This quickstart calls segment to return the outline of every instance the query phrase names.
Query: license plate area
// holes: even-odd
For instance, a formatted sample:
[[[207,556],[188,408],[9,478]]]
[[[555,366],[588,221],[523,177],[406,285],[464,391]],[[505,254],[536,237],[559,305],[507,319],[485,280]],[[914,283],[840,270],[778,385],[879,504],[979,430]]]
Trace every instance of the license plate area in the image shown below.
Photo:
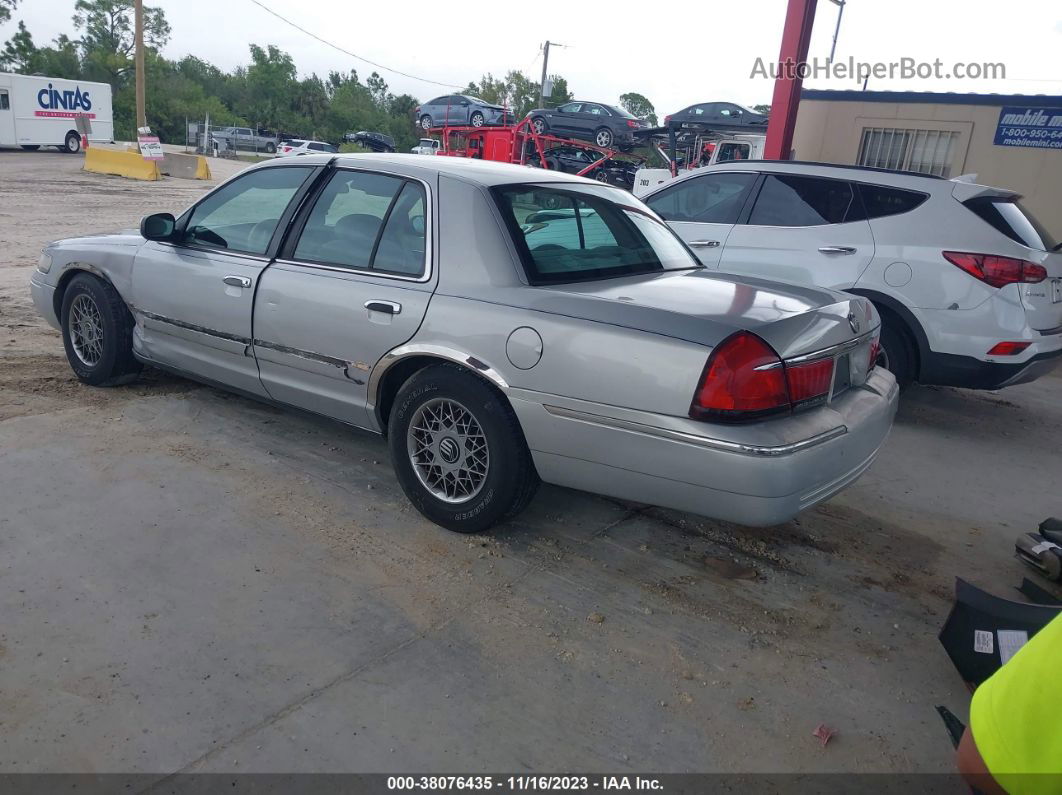
[[[850,354],[846,353],[835,358],[834,367],[833,383],[830,395],[830,401],[849,389],[852,385],[852,378]]]
[[[1062,279],[1056,278],[1051,281],[1051,289],[1052,303],[1062,303]]]

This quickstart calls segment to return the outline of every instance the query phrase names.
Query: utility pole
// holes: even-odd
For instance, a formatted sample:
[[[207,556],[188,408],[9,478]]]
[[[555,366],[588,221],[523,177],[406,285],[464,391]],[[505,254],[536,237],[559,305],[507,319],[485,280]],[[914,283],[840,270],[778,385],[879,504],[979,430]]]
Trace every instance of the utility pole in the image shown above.
[[[547,40],[543,46],[543,62],[541,79],[540,84],[540,92],[538,106],[540,108],[544,107],[544,98],[545,86],[547,78],[548,59],[551,42]]]
[[[847,0],[830,0],[839,7],[838,17],[833,37],[829,60],[829,64],[833,63],[840,28],[844,9]]]
[[[138,129],[146,126],[145,79],[143,13],[143,0],[134,0],[135,18],[135,91],[136,113],[136,125]]]

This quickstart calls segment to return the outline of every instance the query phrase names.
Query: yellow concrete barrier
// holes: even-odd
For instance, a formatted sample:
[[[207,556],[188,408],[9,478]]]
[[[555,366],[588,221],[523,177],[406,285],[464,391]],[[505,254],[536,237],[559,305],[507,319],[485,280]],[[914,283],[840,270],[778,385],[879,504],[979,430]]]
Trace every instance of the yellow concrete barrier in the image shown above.
[[[166,152],[160,168],[162,174],[180,178],[210,180],[212,176],[205,157],[197,155]]]
[[[91,146],[85,150],[84,170],[97,173],[116,175],[136,179],[154,181],[161,179],[161,175],[156,161],[144,160],[138,152],[122,151]]]

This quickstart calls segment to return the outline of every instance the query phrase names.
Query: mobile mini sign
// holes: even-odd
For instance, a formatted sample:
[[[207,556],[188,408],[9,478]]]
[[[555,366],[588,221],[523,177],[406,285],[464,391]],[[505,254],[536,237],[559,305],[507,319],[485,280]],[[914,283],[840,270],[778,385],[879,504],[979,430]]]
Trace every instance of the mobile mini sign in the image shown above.
[[[993,143],[1000,146],[1058,149],[1062,149],[1062,108],[1024,107],[1002,107]]]

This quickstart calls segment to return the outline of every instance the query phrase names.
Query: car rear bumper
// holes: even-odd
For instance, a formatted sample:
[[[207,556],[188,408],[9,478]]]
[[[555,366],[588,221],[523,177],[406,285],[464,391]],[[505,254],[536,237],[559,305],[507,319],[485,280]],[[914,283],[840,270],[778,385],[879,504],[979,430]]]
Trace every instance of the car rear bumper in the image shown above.
[[[1022,362],[1008,363],[997,361],[983,361],[973,357],[932,352],[922,366],[920,380],[926,383],[975,389],[997,389],[1033,381],[1045,375],[1062,363],[1062,346],[1053,350],[1036,353]]]
[[[752,426],[721,426],[684,420],[679,423],[639,412],[640,416],[593,404],[559,406],[510,395],[541,477],[546,482],[754,526],[769,526],[789,520],[799,512],[829,498],[858,478],[871,464],[890,431],[899,393],[891,373],[880,369],[872,373],[865,386],[849,390],[825,408]],[[775,437],[776,443],[762,443],[766,435]]]

